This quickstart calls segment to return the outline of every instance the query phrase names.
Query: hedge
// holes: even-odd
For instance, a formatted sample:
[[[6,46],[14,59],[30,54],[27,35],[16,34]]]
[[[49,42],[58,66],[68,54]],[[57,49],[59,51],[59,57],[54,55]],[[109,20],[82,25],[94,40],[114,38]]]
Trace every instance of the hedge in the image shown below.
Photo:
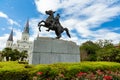
[[[67,79],[69,80],[75,77],[76,77],[77,74],[81,72],[88,73],[92,73],[90,72],[96,73],[97,70],[106,71],[106,70],[108,71],[117,72],[115,71],[120,72],[120,63],[112,62],[88,62],[72,63],[63,63],[47,64],[32,65],[26,64],[21,64],[17,62],[12,62],[8,61],[10,62],[0,62],[0,80],[33,80],[33,77],[38,77],[38,75],[41,79],[38,80],[44,80],[45,78],[48,79],[53,80],[58,77],[64,76],[66,78],[62,80],[67,80]],[[39,73],[39,74],[36,73],[40,72]]]
[[[13,62],[7,61],[9,62],[0,62],[0,80],[30,80],[31,79],[30,75],[29,71],[30,73],[30,69],[25,67],[29,64],[19,64],[18,62]],[[29,66],[30,66],[31,65],[29,65]],[[32,70],[32,67],[31,68]]]

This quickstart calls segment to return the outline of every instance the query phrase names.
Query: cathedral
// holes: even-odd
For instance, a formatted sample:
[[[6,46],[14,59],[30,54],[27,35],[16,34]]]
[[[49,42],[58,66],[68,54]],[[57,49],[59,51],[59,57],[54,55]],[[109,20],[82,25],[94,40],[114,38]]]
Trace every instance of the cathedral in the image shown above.
[[[13,37],[13,30],[11,30],[11,32],[6,43],[6,47],[13,48],[11,49],[16,49],[21,52],[23,51],[27,51],[28,55],[28,59],[30,55],[32,50],[32,43],[33,42],[29,41],[30,34],[29,33],[29,21],[28,19],[25,25],[24,29],[22,33],[21,40],[17,40],[17,42],[16,43],[12,43],[14,42]]]

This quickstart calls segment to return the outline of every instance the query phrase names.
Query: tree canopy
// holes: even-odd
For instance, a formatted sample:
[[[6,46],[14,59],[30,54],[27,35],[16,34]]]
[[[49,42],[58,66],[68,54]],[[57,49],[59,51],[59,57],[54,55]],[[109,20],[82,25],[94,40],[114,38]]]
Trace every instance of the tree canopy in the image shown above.
[[[14,49],[6,47],[7,48],[4,48],[1,52],[1,56],[2,58],[6,57],[6,61],[10,61],[8,60],[14,61],[19,60],[23,61],[25,57],[26,59],[28,56],[27,51],[23,51],[21,52],[16,49]]]
[[[116,47],[112,42],[111,40],[99,40],[95,42],[89,41],[87,41],[80,46],[80,54],[87,54],[87,58],[81,60],[95,61],[113,61],[120,62],[120,47]]]

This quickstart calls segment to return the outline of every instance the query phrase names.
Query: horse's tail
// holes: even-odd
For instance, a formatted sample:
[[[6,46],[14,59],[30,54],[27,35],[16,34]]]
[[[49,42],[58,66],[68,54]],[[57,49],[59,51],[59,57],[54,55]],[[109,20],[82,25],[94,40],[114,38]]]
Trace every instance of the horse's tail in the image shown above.
[[[69,33],[69,30],[66,28],[64,28],[64,29],[69,37],[70,39],[71,37]]]

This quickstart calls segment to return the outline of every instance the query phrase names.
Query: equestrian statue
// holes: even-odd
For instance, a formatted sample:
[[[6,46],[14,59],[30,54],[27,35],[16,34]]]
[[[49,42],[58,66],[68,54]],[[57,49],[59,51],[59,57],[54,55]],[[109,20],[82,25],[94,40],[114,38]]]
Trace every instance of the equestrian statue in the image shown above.
[[[69,30],[67,28],[63,28],[61,24],[60,23],[59,19],[60,17],[59,12],[56,16],[55,18],[54,15],[55,11],[49,10],[44,12],[48,15],[48,17],[45,21],[43,20],[38,23],[39,31],[41,31],[41,26],[48,28],[48,30],[45,30],[49,32],[51,30],[55,31],[56,36],[57,35],[56,39],[62,38],[61,37],[61,33],[63,33],[63,31],[66,31],[68,37],[71,38],[70,33],[69,35]]]

